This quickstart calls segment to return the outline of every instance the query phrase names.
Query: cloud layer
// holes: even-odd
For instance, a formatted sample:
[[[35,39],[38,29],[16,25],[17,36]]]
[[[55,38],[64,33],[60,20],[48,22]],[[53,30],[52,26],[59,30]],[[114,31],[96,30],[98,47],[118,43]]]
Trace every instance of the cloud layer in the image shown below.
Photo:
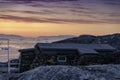
[[[115,24],[120,24],[120,9],[119,11],[120,5],[120,0],[5,0],[0,0],[0,19],[3,20],[11,20],[16,21],[27,22],[48,23],[70,23],[87,24],[106,23]]]

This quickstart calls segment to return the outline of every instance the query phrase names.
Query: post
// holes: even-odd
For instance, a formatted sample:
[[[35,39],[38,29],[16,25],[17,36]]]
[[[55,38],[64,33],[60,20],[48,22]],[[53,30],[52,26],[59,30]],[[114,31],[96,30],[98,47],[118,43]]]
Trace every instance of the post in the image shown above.
[[[9,38],[8,40],[8,74],[10,74],[10,59],[9,48]]]
[[[8,55],[7,54],[8,60],[8,69],[7,67],[8,71],[8,80],[9,80],[10,70],[10,56],[9,52],[10,54],[9,49],[9,39],[1,38],[0,38],[0,40],[4,40],[7,41],[7,49],[8,47],[7,51]]]
[[[21,71],[20,72],[21,69],[21,54],[19,57],[19,74]]]

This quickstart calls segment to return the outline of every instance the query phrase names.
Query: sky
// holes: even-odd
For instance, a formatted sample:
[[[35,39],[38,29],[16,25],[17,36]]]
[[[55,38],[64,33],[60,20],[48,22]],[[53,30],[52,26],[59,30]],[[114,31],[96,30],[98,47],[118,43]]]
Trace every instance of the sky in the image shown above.
[[[46,36],[61,35],[80,35],[84,34],[101,35],[106,34],[119,33],[120,31],[120,0],[0,0],[0,34],[13,34],[20,35],[28,37]]]

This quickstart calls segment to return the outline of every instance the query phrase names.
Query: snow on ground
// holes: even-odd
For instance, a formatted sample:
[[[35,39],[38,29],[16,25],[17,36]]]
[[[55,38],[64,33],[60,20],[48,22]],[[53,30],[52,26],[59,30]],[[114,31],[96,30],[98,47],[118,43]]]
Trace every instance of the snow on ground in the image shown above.
[[[6,80],[8,79],[4,76],[0,75],[0,80]]]
[[[42,66],[32,70],[22,73],[19,75],[15,76],[11,76],[12,80],[120,80],[120,65],[97,65],[93,66]],[[13,79],[14,78],[16,79]]]

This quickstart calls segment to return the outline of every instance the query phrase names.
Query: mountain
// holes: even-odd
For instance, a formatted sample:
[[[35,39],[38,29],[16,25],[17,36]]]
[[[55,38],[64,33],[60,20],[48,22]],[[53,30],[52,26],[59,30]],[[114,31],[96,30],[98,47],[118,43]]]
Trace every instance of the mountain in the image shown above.
[[[48,40],[53,41],[51,40],[56,41],[61,40],[74,37],[76,36],[72,35],[65,35],[51,36],[43,36],[33,37],[35,38],[31,37],[24,37],[19,35],[9,34],[0,34],[0,38],[11,39],[26,39],[30,40],[34,39],[41,40]]]
[[[120,80],[120,65],[95,65],[93,66],[41,66],[35,69],[22,73],[19,75],[11,75],[9,80]]]
[[[37,38],[67,38],[76,37],[73,35],[60,35],[56,36],[40,36]]]
[[[120,49],[120,33],[115,33],[117,34],[113,34],[100,36],[86,35],[82,35],[78,37],[70,38],[63,40],[55,42],[53,43],[76,43],[87,44],[91,43],[89,44],[95,44],[93,43],[101,44],[99,43],[104,44],[110,44],[112,46],[118,48],[116,49]]]
[[[69,38],[76,37],[73,35],[59,35],[57,36],[41,36],[37,37],[38,40],[42,40],[54,42],[55,41],[57,41]]]
[[[12,39],[19,38],[25,38],[23,37],[18,35],[10,34],[0,34],[0,38]]]

